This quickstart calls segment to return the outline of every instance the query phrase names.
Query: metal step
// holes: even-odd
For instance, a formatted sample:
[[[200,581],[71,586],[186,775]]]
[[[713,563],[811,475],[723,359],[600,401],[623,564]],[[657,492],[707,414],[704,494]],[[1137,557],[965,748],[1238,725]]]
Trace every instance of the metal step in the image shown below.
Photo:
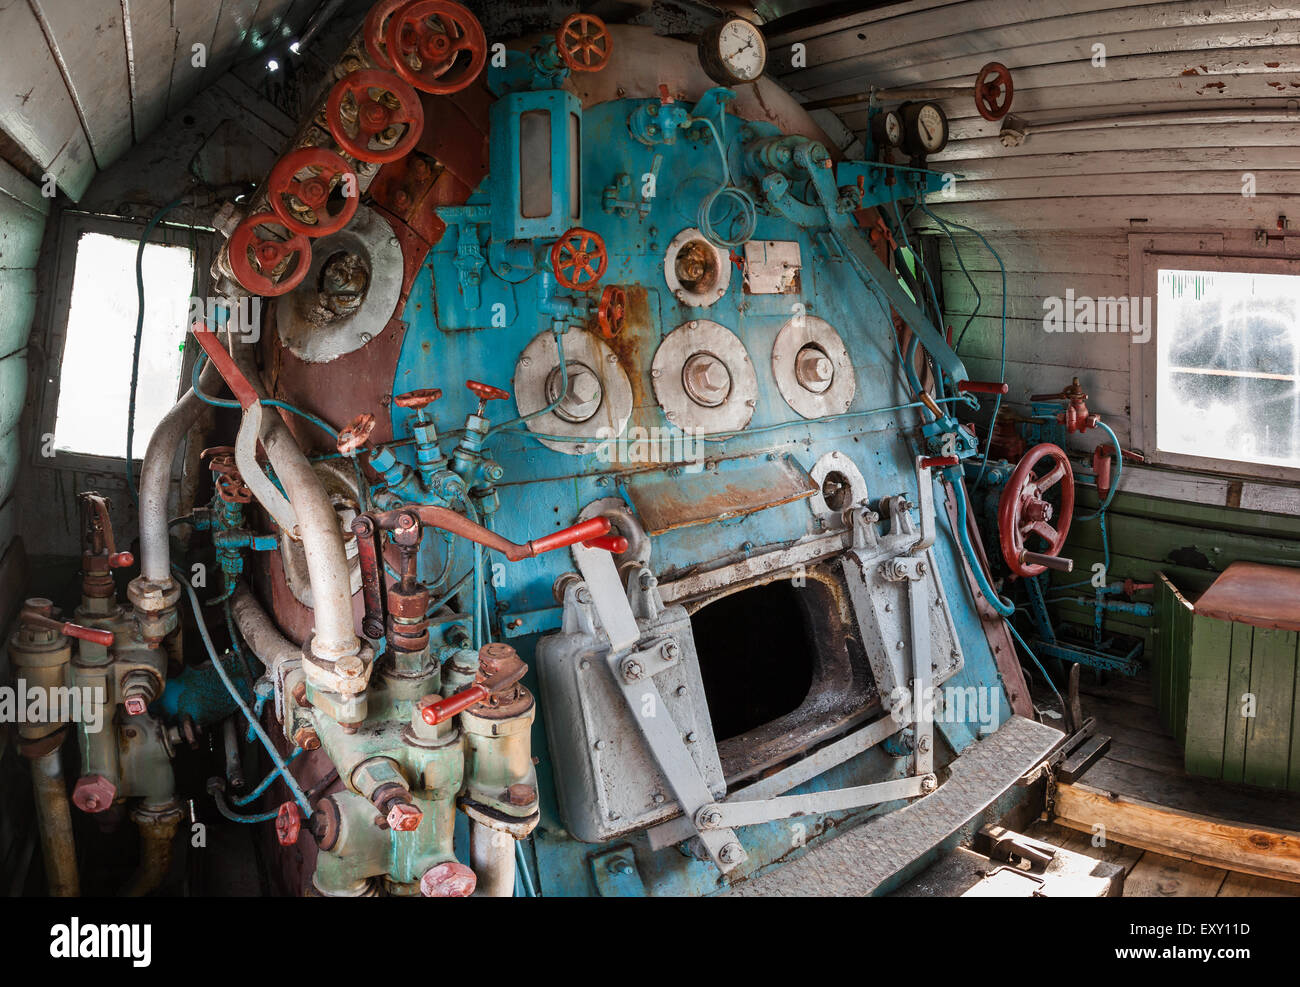
[[[839,837],[778,868],[733,886],[727,894],[742,896],[862,896],[877,893],[878,888],[918,858],[929,852],[986,809],[1058,746],[1066,736],[1060,730],[1015,715],[990,736],[975,744],[950,765],[950,776],[934,794],[903,808],[871,820]]]

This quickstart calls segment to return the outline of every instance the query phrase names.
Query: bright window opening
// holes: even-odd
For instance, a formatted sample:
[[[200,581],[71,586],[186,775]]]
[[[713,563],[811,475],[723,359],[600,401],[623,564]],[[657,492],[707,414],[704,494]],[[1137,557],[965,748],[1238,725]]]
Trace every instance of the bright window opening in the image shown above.
[[[1158,274],[1157,321],[1157,445],[1161,451],[1232,461],[1300,468],[1300,276],[1161,269]]]
[[[78,239],[73,284],[63,355],[55,431],[56,450],[124,459],[125,455],[132,354],[138,313],[135,267],[138,241],[89,231]],[[194,271],[194,254],[187,247],[150,243],[144,249],[142,266],[146,302],[135,409],[133,455],[141,458],[152,432],[176,400]]]

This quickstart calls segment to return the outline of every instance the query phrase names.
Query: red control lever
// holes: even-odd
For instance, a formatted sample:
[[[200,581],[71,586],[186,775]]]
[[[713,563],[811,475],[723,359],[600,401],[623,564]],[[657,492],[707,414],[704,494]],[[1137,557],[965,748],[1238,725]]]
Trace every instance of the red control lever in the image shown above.
[[[919,464],[921,468],[938,468],[954,466],[958,465],[960,459],[955,455],[945,456],[925,457],[920,459]]]
[[[572,545],[580,542],[585,543],[608,534],[611,528],[608,518],[596,517],[531,541],[527,544],[533,555]],[[626,550],[626,541],[624,540],[624,550]]]
[[[436,725],[445,721],[474,705],[487,699],[490,693],[486,686],[477,683],[464,690],[449,697],[423,707],[420,715],[428,725]]]
[[[628,541],[624,536],[609,534],[589,539],[582,542],[585,547],[596,549],[602,549],[616,555],[625,553],[628,548]]]
[[[55,631],[71,637],[99,644],[106,647],[112,647],[114,640],[113,632],[62,621],[36,613],[30,610],[23,610],[20,615],[20,623]]]
[[[990,381],[976,381],[966,380],[958,383],[957,388],[958,392],[977,393],[1000,394],[1006,395],[1009,391],[1009,386],[1006,382]]]
[[[410,531],[417,523],[449,532],[502,553],[512,562],[533,557],[545,552],[608,535],[610,531],[610,521],[604,517],[597,517],[521,544],[515,543],[450,509],[434,506],[422,506],[397,509],[373,516],[376,524],[383,531]]]

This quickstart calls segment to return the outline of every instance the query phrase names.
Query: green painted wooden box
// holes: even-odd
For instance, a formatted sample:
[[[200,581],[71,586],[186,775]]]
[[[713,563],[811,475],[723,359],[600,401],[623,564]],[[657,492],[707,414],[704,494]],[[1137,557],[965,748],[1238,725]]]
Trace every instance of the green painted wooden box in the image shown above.
[[[1162,721],[1183,747],[1188,773],[1272,788],[1300,791],[1300,683],[1297,679],[1297,646],[1300,635],[1293,631],[1264,628],[1197,614],[1193,605],[1162,572],[1155,583],[1157,606],[1152,674],[1157,705]]]

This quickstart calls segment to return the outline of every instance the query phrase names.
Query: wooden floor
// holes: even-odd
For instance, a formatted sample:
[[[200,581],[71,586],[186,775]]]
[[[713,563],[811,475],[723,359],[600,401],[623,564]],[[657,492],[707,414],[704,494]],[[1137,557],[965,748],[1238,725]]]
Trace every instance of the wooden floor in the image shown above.
[[[1300,828],[1300,796],[1190,776],[1184,770],[1181,749],[1159,722],[1148,682],[1115,676],[1098,685],[1085,670],[1080,690],[1084,715],[1096,718],[1098,731],[1112,737],[1109,753],[1079,780],[1081,784],[1107,793],[1166,807],[1200,818],[1231,821],[1290,832]],[[1248,874],[1108,840],[1106,846],[1094,847],[1091,833],[1039,821],[1026,835],[1108,862],[1118,863],[1126,868],[1125,897],[1226,897],[1269,896],[1300,897],[1300,883]]]

